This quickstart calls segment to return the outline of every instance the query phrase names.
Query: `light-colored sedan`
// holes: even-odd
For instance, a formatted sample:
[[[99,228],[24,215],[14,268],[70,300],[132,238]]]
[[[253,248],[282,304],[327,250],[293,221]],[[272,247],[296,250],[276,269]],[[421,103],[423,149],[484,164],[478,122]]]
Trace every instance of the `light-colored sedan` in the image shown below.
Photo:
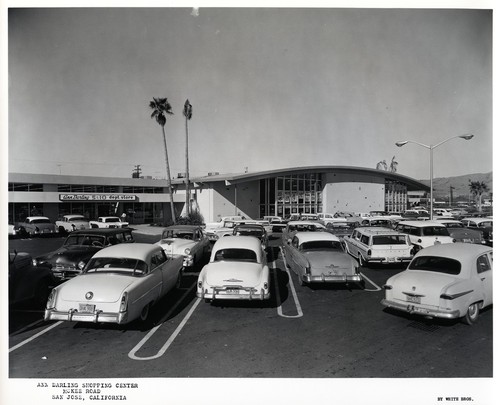
[[[284,244],[283,250],[287,266],[291,268],[297,275],[300,286],[309,283],[356,283],[363,284],[363,280],[359,270],[357,261],[344,251],[343,245],[338,237],[328,232],[297,232],[289,243]]]
[[[307,232],[326,231],[325,225],[315,221],[298,220],[296,221],[289,221],[283,231],[282,237],[282,241],[285,246],[291,239],[292,239],[296,232]]]
[[[467,324],[471,324],[478,319],[479,310],[493,303],[492,284],[493,248],[475,244],[459,243],[430,246],[420,251],[415,256],[406,270],[389,278],[384,286],[385,292],[385,298],[380,302],[386,307],[393,308],[407,313],[421,315],[426,317],[451,319],[462,318]]]
[[[41,235],[54,234],[58,233],[58,230],[54,223],[52,223],[48,217],[40,216],[30,216],[32,217],[27,217],[24,221],[17,224],[18,234],[23,235],[30,235],[28,236]]]
[[[147,319],[152,305],[174,288],[179,287],[181,282],[183,257],[169,258],[160,246],[149,244],[135,243],[133,244],[118,244],[101,250],[94,255],[87,264],[81,275],[73,278],[53,289],[47,302],[45,313],[45,320],[81,321],[85,322],[126,324],[138,318],[143,321]]]
[[[200,272],[197,285],[197,297],[202,298],[209,302],[213,300],[265,300],[270,298],[270,274],[265,253],[259,240],[252,236],[228,236],[218,240],[213,246],[210,261]]]
[[[68,232],[72,232],[76,230],[90,229],[89,220],[82,215],[76,214],[72,214],[70,215],[65,215],[54,223],[61,233]]]
[[[210,243],[208,237],[205,236],[201,226],[193,225],[174,225],[163,229],[161,240],[155,243],[164,249],[168,256],[184,256],[184,267],[191,267],[205,256],[210,251]]]

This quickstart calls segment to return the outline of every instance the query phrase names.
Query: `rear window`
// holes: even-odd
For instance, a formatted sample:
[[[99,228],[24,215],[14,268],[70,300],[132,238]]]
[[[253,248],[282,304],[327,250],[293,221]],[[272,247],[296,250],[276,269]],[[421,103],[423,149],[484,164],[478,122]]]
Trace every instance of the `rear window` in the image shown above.
[[[449,233],[446,227],[425,227],[423,228],[422,229],[422,235],[425,236],[449,236]]]
[[[39,224],[50,223],[50,220],[48,219],[35,219],[30,222],[33,224]]]
[[[222,261],[227,260],[234,261],[238,261],[257,262],[257,255],[253,250],[237,248],[229,248],[227,249],[222,249],[217,251],[214,257],[214,261]]]
[[[461,269],[461,265],[459,261],[452,259],[443,257],[429,256],[421,256],[414,259],[409,265],[408,269],[413,270],[422,270],[455,275],[460,274]]]
[[[313,241],[309,242],[305,242],[300,245],[299,250],[304,251],[336,251],[343,252],[343,250],[340,242],[336,241]]]
[[[407,244],[405,235],[381,235],[377,236],[373,236],[372,240],[372,244],[375,245],[403,245]]]
[[[117,272],[130,273],[134,275],[141,275],[147,272],[148,268],[147,264],[144,261],[130,258],[101,257],[99,258],[94,258],[90,260],[85,269],[84,272]]]

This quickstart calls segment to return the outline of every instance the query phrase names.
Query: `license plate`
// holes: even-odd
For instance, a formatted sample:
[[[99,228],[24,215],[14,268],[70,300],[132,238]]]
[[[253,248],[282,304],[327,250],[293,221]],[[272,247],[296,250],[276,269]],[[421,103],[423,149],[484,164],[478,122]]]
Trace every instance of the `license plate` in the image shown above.
[[[87,304],[79,304],[79,312],[82,313],[93,313],[95,310],[95,305]]]
[[[419,304],[421,303],[421,297],[417,296],[413,296],[407,295],[406,297],[406,301],[409,302]]]
[[[240,292],[240,290],[238,289],[227,289],[226,292],[228,294],[239,294]]]
[[[473,243],[473,240],[471,239],[465,239],[464,238],[463,243]]]
[[[390,257],[386,260],[389,262],[395,262],[395,258],[394,257]]]

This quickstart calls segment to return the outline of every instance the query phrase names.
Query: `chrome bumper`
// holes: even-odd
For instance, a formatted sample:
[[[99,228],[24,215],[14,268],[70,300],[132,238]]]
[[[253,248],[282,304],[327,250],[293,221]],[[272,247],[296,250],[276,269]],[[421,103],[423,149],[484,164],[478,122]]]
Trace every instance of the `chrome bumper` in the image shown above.
[[[77,322],[107,323],[123,324],[127,322],[127,313],[107,313],[100,311],[96,311],[93,313],[80,313],[76,310],[73,309],[66,312],[63,312],[50,309],[46,309],[44,319],[45,321],[52,320],[70,321]]]
[[[211,291],[197,291],[195,295],[199,298],[213,300],[265,300],[270,298],[270,291],[266,292],[262,288],[260,292],[252,291],[247,288],[242,288],[238,289],[239,293],[230,293],[226,292],[227,288],[221,287],[223,288],[215,288]]]
[[[307,274],[301,276],[303,281],[310,283],[318,282],[325,283],[342,283],[361,282],[362,278],[360,274],[349,275],[345,274],[339,275],[324,275],[326,274],[316,275]]]
[[[414,314],[436,318],[451,319],[455,319],[460,317],[460,310],[455,310],[451,311],[430,309],[422,307],[420,307],[410,303],[406,304],[396,302],[385,299],[381,299],[381,304],[387,308],[391,308],[405,312],[410,314]]]

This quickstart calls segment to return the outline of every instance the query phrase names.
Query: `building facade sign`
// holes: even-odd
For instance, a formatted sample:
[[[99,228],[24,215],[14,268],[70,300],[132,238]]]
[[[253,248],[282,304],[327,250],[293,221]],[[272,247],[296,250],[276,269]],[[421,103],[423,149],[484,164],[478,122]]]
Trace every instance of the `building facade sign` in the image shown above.
[[[62,201],[137,201],[137,195],[109,194],[90,194],[68,193],[65,194],[59,194],[59,200]]]

